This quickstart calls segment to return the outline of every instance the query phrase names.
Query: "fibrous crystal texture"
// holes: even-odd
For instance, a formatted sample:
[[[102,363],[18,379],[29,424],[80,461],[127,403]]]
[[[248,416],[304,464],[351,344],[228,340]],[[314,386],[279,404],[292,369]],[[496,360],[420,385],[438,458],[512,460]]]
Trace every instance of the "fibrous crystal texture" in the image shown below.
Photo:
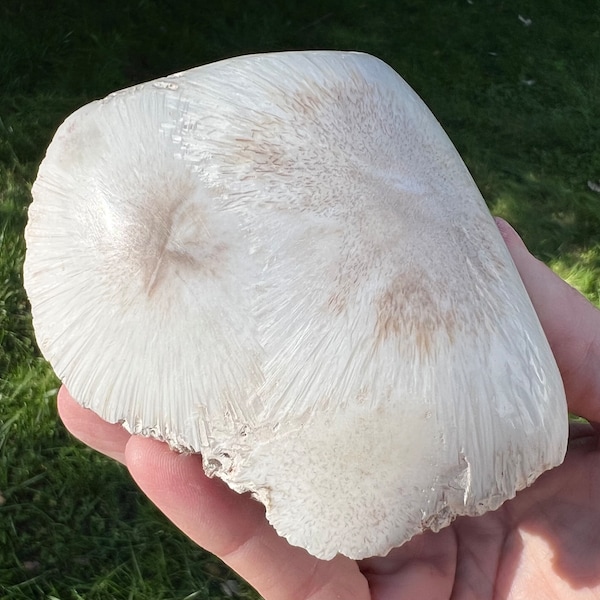
[[[324,559],[341,553],[356,559],[385,553],[424,530],[444,527],[457,515],[477,515],[498,506],[563,459],[567,436],[567,413],[561,379],[535,313],[488,210],[459,155],[423,102],[387,64],[359,53],[303,52],[241,57],[198,68],[118,92],[78,110],[59,128],[39,171],[29,215],[25,277],[40,348],[76,399],[110,422],[121,422],[128,430],[167,441],[174,449],[202,452],[205,470],[264,503],[270,523],[289,541]]]

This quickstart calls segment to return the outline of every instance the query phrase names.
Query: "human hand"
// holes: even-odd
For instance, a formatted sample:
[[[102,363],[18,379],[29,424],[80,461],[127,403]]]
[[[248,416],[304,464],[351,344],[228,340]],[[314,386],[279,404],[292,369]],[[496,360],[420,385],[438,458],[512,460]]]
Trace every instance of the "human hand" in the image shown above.
[[[341,556],[322,562],[278,536],[265,519],[263,507],[248,496],[235,493],[219,480],[205,477],[200,456],[177,454],[156,440],[129,435],[118,425],[110,425],[88,410],[82,409],[62,387],[58,400],[60,414],[67,428],[85,443],[125,464],[142,490],[190,538],[225,561],[268,600],[393,599],[487,600],[511,598],[560,599],[600,597],[600,428],[595,424],[600,422],[600,312],[531,255],[511,227],[500,220],[499,227],[528,290],[555,355],[564,381],[570,410],[594,424],[573,424],[567,457],[562,465],[542,475],[536,482],[498,510],[476,518],[462,517],[438,533],[425,532],[386,556],[356,562]]]

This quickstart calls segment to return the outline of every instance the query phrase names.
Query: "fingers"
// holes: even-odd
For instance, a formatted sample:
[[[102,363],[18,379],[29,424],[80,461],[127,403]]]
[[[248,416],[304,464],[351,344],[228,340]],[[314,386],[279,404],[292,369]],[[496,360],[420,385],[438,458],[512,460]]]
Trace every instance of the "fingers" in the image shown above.
[[[290,599],[328,600],[335,598],[355,598],[359,600],[368,598],[368,587],[355,562],[340,556],[331,561],[320,561],[299,548],[293,547],[277,534],[265,519],[263,506],[246,495],[241,495],[231,491],[221,480],[205,477],[200,455],[184,455],[171,452],[165,444],[152,440],[133,436],[127,445],[126,454],[127,464],[133,477],[144,492],[179,528],[198,544],[221,558],[269,600]]]
[[[301,549],[290,546],[283,538],[279,537],[265,519],[263,506],[248,496],[235,493],[218,479],[209,479],[204,473],[200,456],[174,453],[165,444],[146,438],[130,435],[120,425],[108,424],[91,411],[79,406],[63,385],[58,396],[58,409],[65,426],[76,437],[93,448],[127,465],[133,477],[144,492],[175,524],[195,542],[221,558],[269,599],[295,599],[327,600],[340,597],[367,598],[368,586],[354,562],[342,557],[327,562],[316,559]]]
[[[570,411],[591,421],[600,422],[600,312],[578,292],[562,280],[541,262],[531,255],[518,235],[510,225],[501,219],[497,219],[498,227],[511,254],[538,315],[556,359],[563,378]]]
[[[125,449],[127,442],[131,436],[119,424],[110,424],[103,420],[90,410],[82,407],[72,398],[66,388],[62,386],[59,391],[57,401],[59,415],[69,432],[86,444],[96,450],[120,462],[125,464]]]

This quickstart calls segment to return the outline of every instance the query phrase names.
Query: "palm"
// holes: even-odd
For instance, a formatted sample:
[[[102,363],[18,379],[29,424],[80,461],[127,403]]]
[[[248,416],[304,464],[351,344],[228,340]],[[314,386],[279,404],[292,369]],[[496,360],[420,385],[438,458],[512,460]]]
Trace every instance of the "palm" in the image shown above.
[[[138,484],[166,515],[192,539],[227,562],[262,593],[267,600],[392,599],[478,600],[514,598],[560,599],[600,597],[600,428],[579,424],[572,432],[570,448],[564,464],[549,472],[496,511],[477,518],[462,517],[440,532],[422,534],[386,556],[358,562],[339,556],[331,561],[321,561],[290,545],[267,524],[262,506],[247,496],[237,495],[219,481],[205,477],[200,456],[176,454],[157,441],[128,435],[119,425],[110,425],[75,403],[64,389],[59,393],[59,408],[65,424],[78,437],[91,446],[126,464]],[[506,224],[499,225],[549,339],[563,376],[570,410],[594,423],[600,423],[600,313],[529,254],[520,240]]]
[[[567,459],[562,466],[544,475],[530,488],[524,491],[497,511],[478,518],[460,518],[450,527],[437,534],[426,534],[393,551],[387,557],[364,560],[360,567],[369,581],[372,597],[380,599],[409,598],[415,597],[464,599],[600,597],[600,454],[597,440],[590,428],[580,428],[573,433],[573,441]]]

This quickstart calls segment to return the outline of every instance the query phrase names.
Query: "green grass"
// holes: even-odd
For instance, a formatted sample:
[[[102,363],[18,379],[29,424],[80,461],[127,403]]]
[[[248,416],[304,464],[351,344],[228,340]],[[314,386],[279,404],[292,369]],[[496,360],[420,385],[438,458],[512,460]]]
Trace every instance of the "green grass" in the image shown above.
[[[69,600],[226,598],[221,585],[233,576],[218,562],[181,536],[141,495],[121,468],[71,440],[57,419],[54,398],[58,383],[36,349],[20,273],[25,248],[22,237],[31,182],[53,132],[65,116],[82,104],[124,86],[214,60],[248,52],[310,48],[360,49],[377,55],[396,68],[423,97],[441,121],[465,159],[492,210],[510,220],[536,254],[596,303],[600,303],[600,193],[592,191],[586,182],[600,182],[600,6],[596,0],[518,0],[347,1],[341,5],[337,0],[181,2],[162,0],[115,1],[67,0],[51,3],[40,0],[3,0],[0,6],[0,597],[7,600],[36,598]],[[246,588],[241,588],[240,597],[256,597]],[[532,20],[527,27],[518,16]]]

